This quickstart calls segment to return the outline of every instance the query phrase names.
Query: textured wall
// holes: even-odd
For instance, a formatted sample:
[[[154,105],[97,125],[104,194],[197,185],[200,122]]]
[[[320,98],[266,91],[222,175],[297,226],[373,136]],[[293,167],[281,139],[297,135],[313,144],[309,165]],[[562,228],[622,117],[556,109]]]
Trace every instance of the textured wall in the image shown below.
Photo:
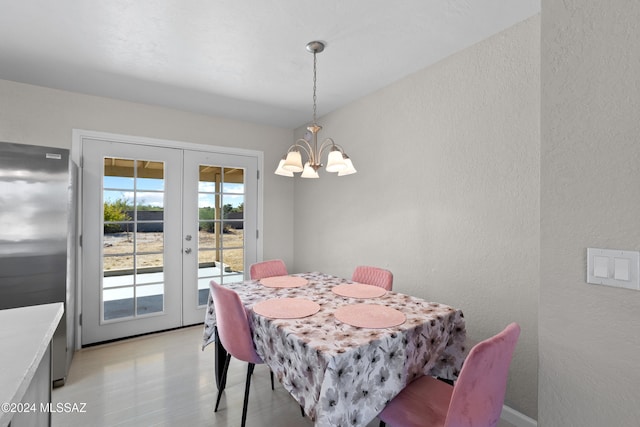
[[[501,331],[511,320],[521,323],[522,333],[510,374],[506,405],[537,419],[537,326],[539,262],[539,130],[540,106],[539,53],[540,19],[538,15],[441,62],[322,118],[320,137],[331,137],[345,148],[360,173],[342,178],[322,171],[320,180],[295,179],[295,271],[317,270],[349,277],[356,264],[380,265],[394,271],[394,290],[463,308],[470,336],[478,341]]]
[[[640,406],[637,399],[640,386],[640,292],[586,284],[586,247],[640,250],[640,190],[640,3],[635,0],[619,0],[603,2],[566,0],[562,2],[544,0],[542,10],[541,73],[542,86],[541,191],[541,258],[539,344],[540,348],[539,403],[539,425],[546,427],[594,426],[636,427],[640,425]]]
[[[158,107],[50,89],[0,80],[0,141],[71,148],[72,132],[74,128],[137,136],[264,151],[264,229],[262,233],[265,258],[278,257],[293,263],[293,230],[291,225],[293,221],[293,183],[289,180],[280,179],[272,173],[282,152],[286,151],[293,138],[291,130],[258,125],[195,114]]]

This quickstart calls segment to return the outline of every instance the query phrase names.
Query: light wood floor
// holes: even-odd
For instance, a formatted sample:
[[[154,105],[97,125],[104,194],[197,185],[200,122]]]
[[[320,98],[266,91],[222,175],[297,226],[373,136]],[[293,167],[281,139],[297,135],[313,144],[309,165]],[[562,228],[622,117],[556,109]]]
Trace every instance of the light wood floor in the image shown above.
[[[202,325],[84,349],[75,353],[66,384],[53,390],[53,403],[86,403],[85,413],[53,413],[52,420],[53,427],[95,426],[240,426],[247,364],[232,358],[226,388],[217,413],[213,412],[217,391],[213,374],[214,345],[210,345],[201,352]],[[268,368],[264,365],[257,365],[252,380],[246,427],[313,426],[312,421],[301,416],[299,405],[276,380],[275,391],[271,391]],[[368,427],[378,426],[378,421],[374,420]]]
[[[53,427],[92,426],[240,426],[246,369],[246,364],[232,358],[226,388],[217,413],[213,412],[217,391],[213,374],[214,346],[210,345],[202,352],[201,347],[203,326],[195,326],[83,349],[75,353],[66,384],[53,390],[53,403],[85,404],[84,413],[52,413]],[[257,365],[252,380],[246,427],[302,427],[314,425],[309,419],[302,417],[297,402],[276,382],[275,391],[271,391],[268,368],[264,365]],[[378,427],[378,419],[371,422],[367,427]],[[502,421],[498,427],[512,426]]]

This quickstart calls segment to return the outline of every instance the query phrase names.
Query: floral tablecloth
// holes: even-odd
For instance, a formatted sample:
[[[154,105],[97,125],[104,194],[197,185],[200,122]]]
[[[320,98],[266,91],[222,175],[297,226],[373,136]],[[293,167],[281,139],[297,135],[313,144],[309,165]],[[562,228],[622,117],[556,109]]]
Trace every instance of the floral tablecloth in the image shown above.
[[[306,273],[298,275],[309,280],[307,285],[295,288],[270,288],[253,281],[224,285],[238,293],[248,311],[257,352],[282,384],[303,407],[307,416],[314,420],[316,426],[365,426],[381,412],[387,402],[400,392],[407,383],[424,374],[450,379],[456,379],[464,359],[466,331],[462,312],[449,306],[394,292],[387,292],[384,296],[372,299],[362,299],[339,296],[331,292],[331,288],[351,281],[320,273]],[[381,304],[399,310],[406,315],[406,322],[396,327],[381,329],[358,328],[338,321],[333,314],[339,306],[359,303]],[[250,309],[256,303],[269,298],[297,297],[311,299],[321,306],[320,311],[312,316],[298,319],[270,319],[256,314]],[[210,295],[205,321],[203,348],[213,341],[215,315]]]

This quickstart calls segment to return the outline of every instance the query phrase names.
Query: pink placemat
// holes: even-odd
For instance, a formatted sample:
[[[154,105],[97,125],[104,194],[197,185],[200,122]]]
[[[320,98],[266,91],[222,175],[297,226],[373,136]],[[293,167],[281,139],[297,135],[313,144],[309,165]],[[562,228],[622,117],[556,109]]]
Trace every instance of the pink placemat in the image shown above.
[[[318,304],[310,300],[303,298],[273,298],[256,303],[253,307],[253,311],[258,314],[270,318],[289,319],[306,317],[314,314],[318,312],[320,308]]]
[[[353,326],[367,328],[386,328],[400,325],[406,321],[406,316],[401,312],[395,309],[386,306],[375,304],[354,304],[339,307],[334,314],[336,318],[342,322]]]
[[[272,277],[264,278],[259,280],[259,283],[267,287],[278,288],[287,288],[300,287],[306,285],[308,282],[308,280],[304,278],[296,276],[274,276]]]
[[[380,297],[386,294],[386,290],[380,287],[364,284],[356,283],[351,284],[344,284],[333,287],[331,290],[334,293],[341,296],[357,298],[375,298]]]

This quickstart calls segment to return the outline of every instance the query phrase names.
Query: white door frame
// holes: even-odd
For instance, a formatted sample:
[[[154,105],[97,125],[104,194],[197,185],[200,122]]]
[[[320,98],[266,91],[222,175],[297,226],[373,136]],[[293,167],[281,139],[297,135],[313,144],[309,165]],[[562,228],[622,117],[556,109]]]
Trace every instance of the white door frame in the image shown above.
[[[71,158],[80,168],[78,179],[77,216],[79,220],[77,226],[78,239],[82,238],[83,229],[82,222],[82,197],[83,186],[81,169],[82,165],[81,155],[82,151],[82,140],[87,139],[104,139],[116,142],[191,150],[210,152],[214,153],[253,156],[257,158],[259,178],[257,199],[257,228],[260,232],[256,244],[257,260],[263,259],[263,244],[262,240],[263,218],[263,183],[262,174],[264,163],[264,155],[262,151],[231,147],[192,143],[188,142],[127,135],[79,129],[72,129],[72,137]],[[82,309],[81,303],[82,299],[82,251],[78,249],[78,255],[76,277],[78,278],[76,292],[76,317],[74,321],[77,329],[75,349],[80,349],[82,345],[82,327],[81,323]],[[77,242],[78,247],[81,242]]]

